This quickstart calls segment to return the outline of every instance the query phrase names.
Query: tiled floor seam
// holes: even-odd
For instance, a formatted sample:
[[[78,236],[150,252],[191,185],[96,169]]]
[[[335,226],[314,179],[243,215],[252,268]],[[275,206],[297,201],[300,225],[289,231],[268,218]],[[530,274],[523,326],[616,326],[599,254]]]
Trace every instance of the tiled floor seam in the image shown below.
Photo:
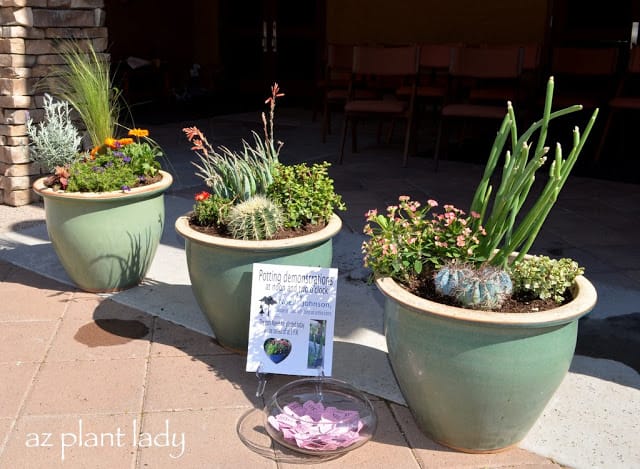
[[[145,406],[145,400],[147,396],[149,380],[150,361],[152,357],[152,347],[155,338],[156,324],[158,320],[157,316],[152,315],[151,326],[151,332],[148,344],[145,360],[145,365],[143,385],[143,391],[140,410],[137,414],[139,416],[140,424],[140,429],[144,428],[145,422],[145,414],[144,410]],[[135,469],[140,467],[141,453],[141,448],[139,445],[136,449],[132,467]]]
[[[2,457],[15,428],[18,421],[23,415],[25,404],[33,388],[38,375],[44,364],[62,324],[63,319],[73,295],[71,297],[66,303],[62,314],[56,321],[57,323],[55,329],[51,335],[42,358],[39,362],[30,362],[33,363],[39,363],[35,370],[23,395],[19,405],[17,413],[5,437],[1,443],[0,441],[0,463],[2,463]],[[9,273],[14,272],[18,267],[12,264]]]
[[[407,448],[409,448],[411,454],[415,461],[417,466],[421,469],[428,469],[423,463],[421,459],[417,456],[413,447],[409,441],[406,435],[402,426],[399,421],[397,416],[389,402],[385,399],[383,401],[393,419],[394,422],[399,433],[402,437],[405,443]]]

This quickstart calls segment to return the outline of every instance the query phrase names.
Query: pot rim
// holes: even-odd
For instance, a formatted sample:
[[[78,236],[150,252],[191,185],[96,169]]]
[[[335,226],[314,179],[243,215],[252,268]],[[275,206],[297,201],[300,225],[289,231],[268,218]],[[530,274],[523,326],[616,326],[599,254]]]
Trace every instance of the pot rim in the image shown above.
[[[575,297],[568,303],[549,310],[531,313],[506,313],[491,311],[476,310],[446,305],[422,298],[409,292],[390,277],[380,277],[375,280],[378,288],[386,297],[394,299],[404,307],[417,313],[426,314],[442,318],[459,320],[479,324],[489,325],[534,327],[539,326],[546,326],[567,323],[583,316],[591,311],[597,302],[597,292],[592,283],[583,275],[576,277],[572,290]]]
[[[245,240],[222,237],[209,235],[195,230],[189,226],[189,217],[185,215],[178,217],[175,223],[175,229],[181,236],[194,242],[205,245],[213,245],[230,249],[260,251],[268,251],[318,244],[335,236],[341,229],[342,225],[342,221],[339,216],[334,213],[325,227],[316,232],[292,238],[271,240]]]
[[[161,180],[152,184],[136,187],[127,192],[120,191],[100,192],[69,192],[53,189],[44,185],[44,181],[48,176],[42,177],[33,182],[32,189],[41,196],[47,198],[52,198],[64,200],[93,200],[97,201],[117,199],[129,196],[145,195],[166,190],[173,183],[173,178],[171,174],[163,170],[158,171],[162,176]]]

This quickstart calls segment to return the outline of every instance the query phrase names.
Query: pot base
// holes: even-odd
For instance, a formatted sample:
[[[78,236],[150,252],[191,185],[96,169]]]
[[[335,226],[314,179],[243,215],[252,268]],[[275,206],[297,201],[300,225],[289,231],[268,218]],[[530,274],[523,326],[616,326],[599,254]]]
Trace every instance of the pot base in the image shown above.
[[[481,450],[476,449],[472,449],[460,447],[446,443],[433,438],[427,434],[426,436],[436,443],[442,446],[446,447],[455,451],[461,452],[469,454],[494,454],[509,451],[517,447],[520,442],[514,443],[507,446],[493,449]]]

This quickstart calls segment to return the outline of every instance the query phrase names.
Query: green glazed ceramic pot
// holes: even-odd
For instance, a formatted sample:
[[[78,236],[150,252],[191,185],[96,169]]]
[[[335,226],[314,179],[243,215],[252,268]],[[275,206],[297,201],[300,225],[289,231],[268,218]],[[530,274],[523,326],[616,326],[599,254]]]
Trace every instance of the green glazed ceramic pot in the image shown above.
[[[164,226],[164,193],[172,182],[172,175],[161,170],[162,178],[159,182],[127,191],[88,193],[55,191],[44,185],[44,178],[36,180],[33,185],[34,191],[43,197],[47,230],[54,249],[67,274],[78,287],[88,292],[111,292],[126,289],[136,285],[143,279],[155,254]]]
[[[210,324],[218,342],[226,348],[241,353],[247,353],[250,310],[251,283],[253,263],[262,263],[330,268],[332,260],[332,238],[340,231],[342,223],[338,215],[333,215],[326,227],[317,232],[299,237],[277,240],[254,241],[233,239],[208,235],[193,229],[189,226],[189,217],[185,216],[178,218],[175,225],[176,230],[185,240],[185,248],[192,290],[200,308]]]
[[[385,333],[390,361],[401,390],[421,429],[435,441],[456,450],[479,453],[500,451],[520,442],[535,423],[568,371],[575,349],[579,318],[591,311],[597,300],[595,288],[585,277],[576,278],[573,299],[570,303],[548,311],[526,314],[479,311],[442,305],[411,294],[390,278],[380,278],[375,282],[385,297]]]

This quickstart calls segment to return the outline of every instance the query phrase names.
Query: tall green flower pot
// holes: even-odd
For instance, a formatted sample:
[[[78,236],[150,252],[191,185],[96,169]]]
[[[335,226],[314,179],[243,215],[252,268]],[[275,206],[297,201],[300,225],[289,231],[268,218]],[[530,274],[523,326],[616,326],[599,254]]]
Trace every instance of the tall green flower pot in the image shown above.
[[[54,249],[67,274],[78,287],[88,292],[111,292],[126,289],[136,285],[143,279],[155,254],[164,226],[164,193],[172,182],[172,175],[161,170],[162,180],[153,184],[134,188],[129,191],[90,193],[55,191],[44,185],[44,178],[36,180],[33,185],[34,191],[43,197],[47,230]]]
[[[467,452],[497,452],[520,442],[535,423],[568,371],[574,353],[577,335],[578,319],[589,312],[596,303],[597,295],[593,286],[585,277],[576,278],[573,300],[567,304],[548,311],[524,314],[487,312],[447,306],[412,295],[390,278],[380,278],[375,282],[385,297],[385,333],[391,365],[403,395],[419,426],[432,439],[448,447]]]
[[[189,225],[189,217],[185,216],[178,218],[175,224],[176,231],[185,239],[185,248],[192,289],[200,308],[210,324],[218,342],[226,348],[241,353],[246,353],[248,344],[252,271],[254,263],[262,263],[330,268],[332,260],[332,238],[340,231],[342,223],[338,215],[333,215],[326,227],[317,232],[294,238],[261,241],[241,240],[208,235],[193,229]]]

